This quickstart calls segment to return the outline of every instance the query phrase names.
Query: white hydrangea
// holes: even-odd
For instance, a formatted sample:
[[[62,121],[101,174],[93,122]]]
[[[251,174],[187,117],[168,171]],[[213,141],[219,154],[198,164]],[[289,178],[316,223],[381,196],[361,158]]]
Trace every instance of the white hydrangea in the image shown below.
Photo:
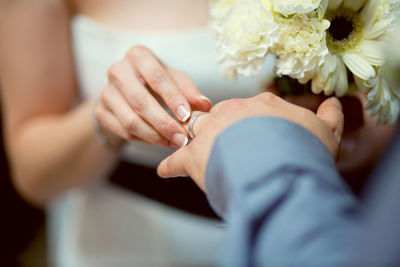
[[[278,16],[276,19],[279,25],[279,30],[281,34],[281,39],[272,49],[273,54],[277,55],[278,59],[276,63],[275,70],[278,76],[286,75],[298,80],[302,83],[305,83],[311,79],[312,79],[315,73],[324,62],[326,56],[329,52],[327,48],[325,39],[326,35],[326,31],[329,27],[329,21],[323,19],[319,17],[318,12],[315,12],[315,16],[310,17],[304,14],[295,14],[290,18],[285,18]]]
[[[269,50],[279,39],[279,28],[275,21],[271,12],[258,0],[238,0],[234,5],[230,5],[229,8],[225,8],[224,19],[213,20],[212,28],[216,35],[217,55],[217,59],[220,64],[223,71],[226,76],[234,77],[238,74],[248,77],[258,74]]]
[[[309,13],[315,10],[320,5],[321,1],[322,0],[270,0],[273,7],[274,11],[281,14],[285,16],[288,16],[294,14],[304,14]]]

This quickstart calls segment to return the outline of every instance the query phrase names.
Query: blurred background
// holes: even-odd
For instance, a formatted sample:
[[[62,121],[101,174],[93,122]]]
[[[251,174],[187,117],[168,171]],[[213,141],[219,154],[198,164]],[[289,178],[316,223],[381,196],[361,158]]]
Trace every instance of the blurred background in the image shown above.
[[[7,158],[4,150],[2,114],[1,112],[0,121],[0,202],[1,208],[0,223],[1,249],[0,266],[46,266],[46,240],[45,213],[41,210],[35,208],[30,205],[21,198],[15,190],[11,182],[9,169],[7,163]],[[0,113],[1,111],[1,103],[0,105]]]

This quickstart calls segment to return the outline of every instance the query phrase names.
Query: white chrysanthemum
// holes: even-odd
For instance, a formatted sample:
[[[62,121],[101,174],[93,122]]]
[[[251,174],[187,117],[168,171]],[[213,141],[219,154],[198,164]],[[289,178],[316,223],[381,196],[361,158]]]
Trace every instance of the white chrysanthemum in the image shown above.
[[[313,80],[313,92],[318,94],[323,91],[328,95],[335,91],[337,96],[342,96],[346,94],[348,87],[347,77],[343,68],[343,63],[354,75],[356,79],[367,81],[375,78],[377,74],[376,69],[382,66],[385,61],[380,46],[381,41],[387,32],[389,26],[393,19],[392,13],[395,1],[387,0],[329,0],[325,16],[331,23],[327,36],[327,45],[331,55],[323,66]],[[335,61],[338,68],[333,68],[326,64],[331,64]],[[338,82],[337,79],[343,79]]]
[[[276,16],[276,21],[278,22],[281,35],[281,40],[273,47],[272,52],[279,57],[274,68],[278,76],[286,75],[292,78],[297,79],[302,83],[305,83],[311,79],[319,68],[323,63],[328,52],[326,45],[326,31],[329,26],[329,21],[322,19],[319,12],[315,12],[311,17],[304,14],[295,14],[289,18],[285,18],[280,16]]]
[[[398,119],[400,112],[400,52],[398,48],[400,41],[400,23],[398,20],[397,23],[393,23],[390,28],[394,29],[388,37],[388,42],[382,47],[385,49],[386,59],[387,59],[385,65],[381,67],[376,78],[366,83],[366,87],[372,88],[368,94],[369,103],[367,105],[367,109],[371,109],[371,116],[379,114],[379,121],[382,123],[393,123]]]
[[[371,110],[371,116],[379,115],[379,123],[394,123],[398,119],[400,112],[400,84],[394,80],[399,77],[395,77],[400,73],[394,73],[392,69],[391,69],[386,66],[382,66],[379,71],[377,77],[369,81],[366,85],[372,88],[368,94],[368,103],[366,107],[369,110]]]
[[[279,13],[285,16],[288,16],[294,14],[304,14],[309,13],[315,10],[320,4],[321,0],[271,0],[271,3],[275,12]]]
[[[279,39],[279,29],[270,11],[264,7],[260,0],[238,0],[236,4],[231,6],[226,10],[226,14],[224,20],[214,20],[212,27],[216,35],[217,55],[217,59],[220,64],[225,75],[234,77],[238,74],[248,77],[258,74],[269,50]]]

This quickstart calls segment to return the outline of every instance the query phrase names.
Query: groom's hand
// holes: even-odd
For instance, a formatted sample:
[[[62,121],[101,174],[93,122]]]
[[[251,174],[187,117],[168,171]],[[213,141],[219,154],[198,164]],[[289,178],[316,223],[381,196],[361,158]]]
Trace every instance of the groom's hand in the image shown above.
[[[280,98],[270,93],[264,93],[255,97],[247,99],[234,99],[222,102],[218,104],[207,114],[200,116],[195,122],[193,129],[196,137],[192,141],[187,147],[182,148],[166,159],[158,166],[158,175],[165,178],[170,177],[191,176],[201,189],[205,190],[205,175],[208,159],[217,136],[228,127],[237,122],[246,118],[258,116],[273,117],[283,118],[298,124],[307,129],[320,139],[327,147],[334,157],[337,156],[343,130],[343,125],[344,119],[340,102],[335,98],[330,98],[321,104],[316,114],[307,109],[291,104]],[[248,138],[252,138],[250,134]]]

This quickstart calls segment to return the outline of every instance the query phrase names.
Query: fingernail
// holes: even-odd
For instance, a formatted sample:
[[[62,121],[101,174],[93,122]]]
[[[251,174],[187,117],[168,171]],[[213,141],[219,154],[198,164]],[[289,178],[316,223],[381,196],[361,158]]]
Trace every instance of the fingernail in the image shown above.
[[[175,135],[174,133],[173,139],[173,143],[179,147],[179,148],[184,147],[187,145],[188,141],[188,140],[187,136],[184,135],[180,133],[176,133]]]
[[[335,105],[335,106],[341,110],[343,109],[342,105],[339,99],[335,97],[332,97],[330,101],[331,101],[331,103]]]
[[[210,99],[203,95],[201,95],[200,98],[208,102],[212,105],[212,101]]]
[[[182,105],[178,107],[177,112],[178,119],[182,121],[183,122],[184,122],[190,117],[190,113],[186,107]]]

